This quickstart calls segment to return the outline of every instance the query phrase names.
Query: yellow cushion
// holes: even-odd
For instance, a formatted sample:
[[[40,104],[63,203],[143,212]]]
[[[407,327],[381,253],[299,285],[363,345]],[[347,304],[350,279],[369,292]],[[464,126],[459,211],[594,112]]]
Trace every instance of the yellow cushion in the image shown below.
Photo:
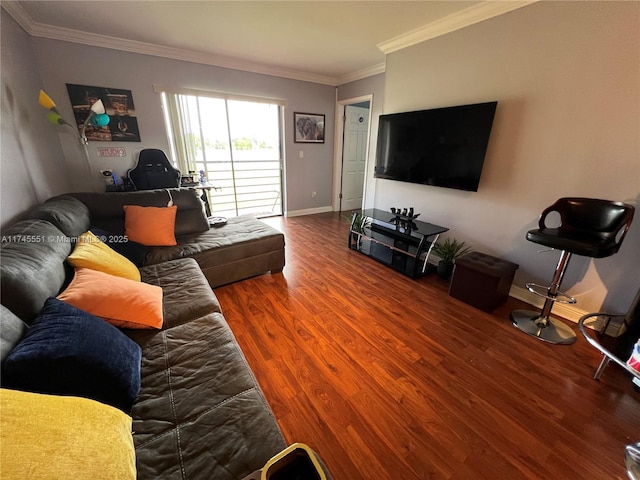
[[[132,436],[132,419],[120,410],[93,400],[77,397],[48,395],[0,389],[0,470],[2,478],[17,479],[136,480],[135,453]]]
[[[141,279],[139,270],[134,264],[125,257],[119,254],[106,244],[101,241],[91,231],[87,231],[79,237],[74,249],[67,259],[75,268],[87,268],[126,278],[137,281]]]
[[[148,328],[161,328],[163,323],[162,291],[160,287],[111,275],[95,270],[84,268],[76,268],[74,277],[68,287],[56,298],[101,318],[118,327],[139,329]]]
[[[173,246],[177,244],[175,237],[175,221],[177,210],[177,206],[165,207],[146,207],[131,205],[124,206],[125,214],[125,235],[131,240],[142,244],[146,246]]]

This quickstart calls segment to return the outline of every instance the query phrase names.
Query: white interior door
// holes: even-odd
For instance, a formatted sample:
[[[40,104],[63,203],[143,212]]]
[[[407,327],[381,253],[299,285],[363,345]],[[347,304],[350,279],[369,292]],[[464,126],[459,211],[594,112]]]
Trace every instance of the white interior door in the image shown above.
[[[341,211],[350,210],[362,208],[365,175],[369,112],[368,108],[346,105],[345,110],[345,117],[343,151]]]

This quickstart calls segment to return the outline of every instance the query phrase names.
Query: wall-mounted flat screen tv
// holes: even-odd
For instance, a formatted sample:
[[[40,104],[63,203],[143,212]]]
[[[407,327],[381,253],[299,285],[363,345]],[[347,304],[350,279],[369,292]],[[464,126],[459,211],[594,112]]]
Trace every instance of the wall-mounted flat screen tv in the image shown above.
[[[387,179],[471,191],[477,191],[497,105],[496,101],[490,102],[384,115],[379,116],[379,125],[375,173],[376,178]]]

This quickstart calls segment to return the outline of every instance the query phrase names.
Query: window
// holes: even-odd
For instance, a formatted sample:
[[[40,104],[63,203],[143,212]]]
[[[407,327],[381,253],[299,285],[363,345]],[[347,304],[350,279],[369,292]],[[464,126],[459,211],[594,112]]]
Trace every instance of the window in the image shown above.
[[[212,216],[235,216],[245,214],[259,216],[282,215],[282,168],[283,164],[282,133],[282,101],[259,100],[204,93],[170,93],[163,91],[163,103],[173,158],[177,160],[178,166],[182,173],[195,172],[198,177],[202,174],[215,189],[208,190]]]

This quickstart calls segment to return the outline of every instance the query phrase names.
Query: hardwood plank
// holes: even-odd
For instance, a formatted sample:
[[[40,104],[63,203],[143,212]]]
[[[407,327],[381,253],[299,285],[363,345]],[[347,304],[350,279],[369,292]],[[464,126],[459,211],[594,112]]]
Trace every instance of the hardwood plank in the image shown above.
[[[525,335],[510,324],[509,311],[528,306],[512,298],[489,315],[448,295],[448,283],[431,274],[415,281],[347,248],[348,224],[345,215],[330,213],[302,217],[265,219],[286,234],[286,266],[282,274],[264,275],[215,289],[222,308],[289,442],[304,441],[318,452],[336,479],[467,479],[471,478],[512,479],[624,479],[623,448],[640,439],[639,397],[625,373],[611,365],[599,382],[591,379],[601,356],[580,336],[574,346],[552,346]]]

